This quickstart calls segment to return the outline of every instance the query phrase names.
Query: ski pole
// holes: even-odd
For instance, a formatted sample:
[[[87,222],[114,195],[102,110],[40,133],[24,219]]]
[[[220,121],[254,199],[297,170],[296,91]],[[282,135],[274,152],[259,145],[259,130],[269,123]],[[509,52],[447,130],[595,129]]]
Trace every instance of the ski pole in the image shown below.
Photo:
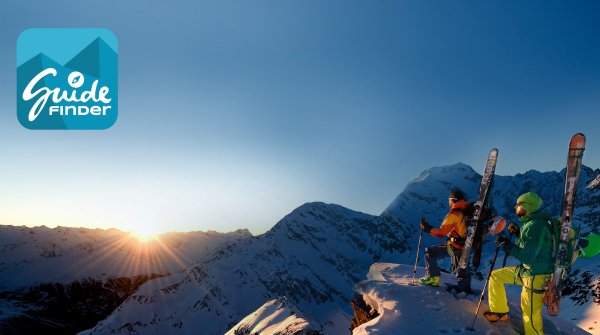
[[[504,243],[503,243],[496,247],[496,248],[494,256],[492,261],[490,265],[490,269],[487,276],[478,304],[473,322],[470,328],[466,328],[469,330],[473,331],[474,327],[482,302],[484,298],[485,291],[488,285],[492,271],[493,271],[498,254],[500,249]]]
[[[421,230],[420,233],[419,237],[415,263],[413,270],[413,274],[412,285],[415,285],[416,270],[419,256],[421,242],[423,234],[423,230]]]
[[[508,252],[505,252],[502,265],[503,268],[507,266],[506,265],[509,254]],[[509,241],[512,241],[512,235],[509,235]]]

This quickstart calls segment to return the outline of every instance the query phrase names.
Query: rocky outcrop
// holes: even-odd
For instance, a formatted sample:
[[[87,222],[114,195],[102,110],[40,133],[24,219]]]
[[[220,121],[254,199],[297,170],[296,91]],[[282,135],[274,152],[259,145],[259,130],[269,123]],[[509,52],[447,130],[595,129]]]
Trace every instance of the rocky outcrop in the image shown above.
[[[365,302],[364,298],[359,294],[355,294],[352,299],[351,304],[354,315],[353,319],[351,321],[351,325],[349,329],[351,335],[353,330],[353,329],[378,317],[379,313]]]

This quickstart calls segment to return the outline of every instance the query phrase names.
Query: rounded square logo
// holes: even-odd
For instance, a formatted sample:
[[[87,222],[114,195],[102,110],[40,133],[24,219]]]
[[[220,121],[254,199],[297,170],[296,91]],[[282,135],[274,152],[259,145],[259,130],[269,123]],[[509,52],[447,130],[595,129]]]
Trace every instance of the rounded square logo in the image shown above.
[[[118,115],[118,46],[116,36],[108,29],[40,28],[24,30],[17,39],[17,118],[24,127],[30,129],[107,129],[115,123]]]

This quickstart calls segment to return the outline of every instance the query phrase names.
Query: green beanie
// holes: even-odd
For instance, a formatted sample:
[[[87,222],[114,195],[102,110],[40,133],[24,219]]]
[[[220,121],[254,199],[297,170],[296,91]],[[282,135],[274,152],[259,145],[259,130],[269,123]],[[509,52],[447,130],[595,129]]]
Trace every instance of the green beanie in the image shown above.
[[[529,213],[533,213],[537,211],[541,206],[543,202],[543,201],[539,195],[533,192],[528,192],[524,194],[523,194],[517,199],[517,203],[522,205],[521,206]]]

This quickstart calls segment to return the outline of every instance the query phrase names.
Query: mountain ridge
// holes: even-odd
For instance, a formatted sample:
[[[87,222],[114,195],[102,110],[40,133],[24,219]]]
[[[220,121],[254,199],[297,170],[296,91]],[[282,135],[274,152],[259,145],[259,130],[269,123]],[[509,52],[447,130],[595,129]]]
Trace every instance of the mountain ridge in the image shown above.
[[[352,317],[352,311],[348,303],[354,293],[355,285],[364,279],[370,266],[376,262],[413,264],[419,231],[418,222],[421,217],[425,217],[436,226],[447,212],[447,191],[454,186],[461,186],[469,193],[477,190],[481,176],[466,164],[459,163],[450,166],[427,169],[411,182],[380,215],[376,216],[351,210],[339,205],[320,202],[309,202],[300,206],[281,219],[265,233],[255,236],[245,235],[238,239],[228,239],[212,250],[194,258],[192,263],[180,272],[173,273],[145,282],[105,319],[81,334],[127,334],[131,332],[195,334],[200,324],[206,335],[222,335],[267,302],[284,297],[291,308],[314,318],[318,323],[309,329],[319,329],[324,334],[337,334],[346,332]],[[498,212],[510,219],[517,194],[525,188],[538,187],[547,200],[546,207],[552,209],[562,192],[559,172],[529,172],[512,176],[498,176],[491,195]],[[600,176],[600,170],[584,168],[578,194],[578,205],[575,218],[584,224],[585,231],[597,229],[600,225],[600,189],[585,187]],[[600,266],[594,261],[580,264],[574,287],[586,287],[583,279],[597,280]],[[595,298],[594,294],[570,300],[573,296],[565,298],[565,314],[575,316]],[[490,241],[484,245],[483,265],[490,254]],[[425,235],[423,245],[442,242]],[[448,264],[441,262],[441,266],[447,268]]]
[[[231,243],[188,269],[186,277],[176,281],[165,278],[146,284],[132,298],[117,309],[111,319],[103,321],[96,327],[81,334],[123,333],[118,330],[128,323],[135,332],[168,332],[174,329],[181,334],[193,334],[193,323],[206,323],[209,317],[214,326],[204,329],[207,334],[222,334],[266,302],[283,296],[301,311],[318,318],[321,325],[313,325],[327,334],[337,334],[346,330],[352,316],[348,304],[356,283],[360,282],[373,262],[390,261],[413,263],[418,233],[418,221],[422,215],[432,222],[439,222],[447,210],[447,193],[452,186],[460,186],[472,194],[477,190],[481,176],[466,164],[459,163],[451,166],[428,169],[407,185],[401,194],[378,216],[357,212],[338,205],[315,202],[303,204],[286,216],[265,233],[239,243]],[[513,177],[499,176],[494,197],[499,211],[511,215],[517,193],[528,187],[546,185],[549,181],[560,182],[559,172],[539,173],[529,172]],[[552,207],[556,194],[562,194],[561,186],[541,187],[541,193],[549,196],[548,205]],[[178,311],[171,313],[154,302],[166,300],[180,302]],[[583,185],[596,172],[586,167]],[[183,297],[183,291],[191,301],[187,302],[173,297]],[[423,243],[432,243],[441,241],[426,237]],[[595,227],[596,223],[587,219],[586,226]],[[151,316],[143,313],[149,308],[155,311]],[[163,295],[166,289],[169,293],[169,299]],[[135,317],[126,320],[125,315]],[[219,322],[228,326],[216,326]]]

